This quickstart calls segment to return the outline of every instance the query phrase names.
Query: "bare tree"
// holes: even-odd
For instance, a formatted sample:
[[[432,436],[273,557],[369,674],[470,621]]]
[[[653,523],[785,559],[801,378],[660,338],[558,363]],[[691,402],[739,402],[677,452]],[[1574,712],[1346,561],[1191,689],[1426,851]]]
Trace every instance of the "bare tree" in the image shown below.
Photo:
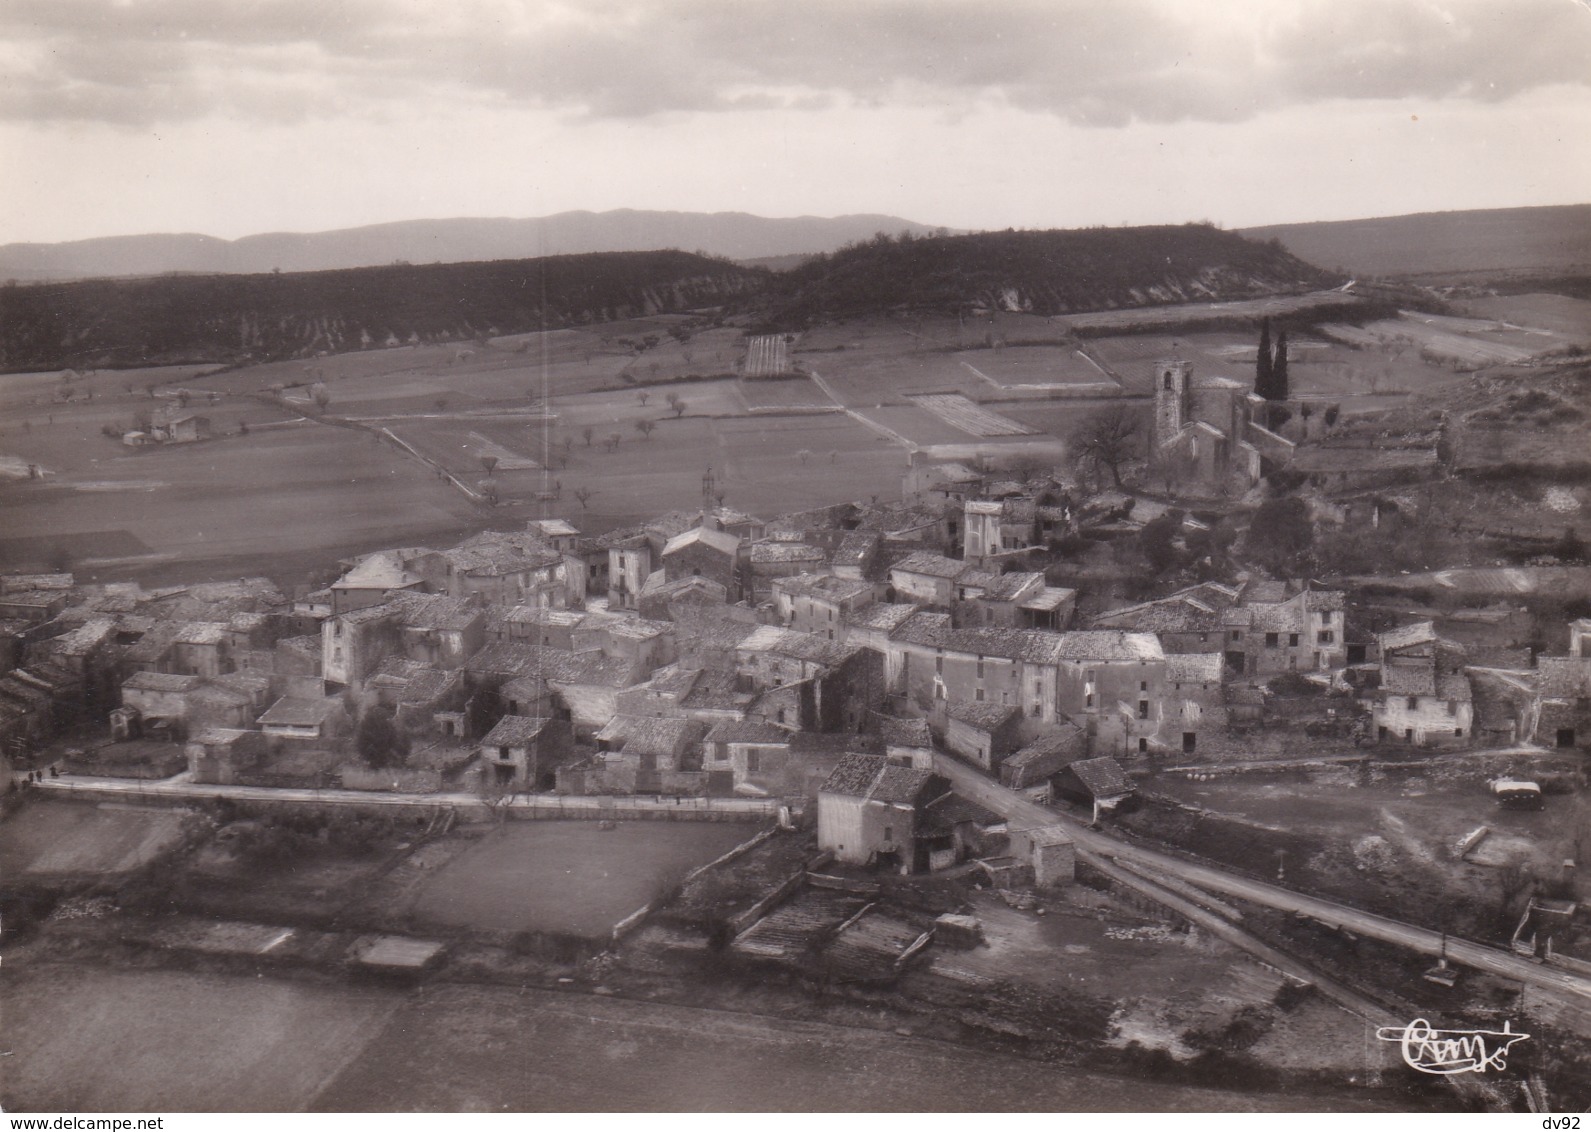
[[[649,391],[642,390],[637,392],[637,399],[640,405],[644,408],[647,405],[650,395]]]
[[[572,494],[581,505],[583,509],[587,509],[590,501],[597,493],[589,488],[582,487],[574,490]]]
[[[585,426],[582,430],[582,435],[587,447],[592,446],[595,429],[591,426]]]
[[[679,393],[670,390],[665,396],[665,399],[671,408],[680,403],[681,399]]]
[[[649,419],[642,419],[635,423],[636,430],[642,433],[643,437],[649,439],[652,432],[654,431],[656,422]]]
[[[331,400],[329,393],[323,385],[317,385],[312,392],[312,397],[316,405],[323,411],[327,408]]]
[[[498,458],[490,455],[483,455],[479,457],[479,463],[490,477],[498,463]]]
[[[1091,469],[1103,468],[1110,472],[1113,482],[1118,487],[1122,485],[1121,469],[1140,453],[1141,423],[1137,412],[1120,403],[1115,403],[1092,414],[1081,422],[1070,437],[1073,457],[1081,466]]]
[[[811,458],[813,454],[810,449],[802,449],[796,453],[802,464],[806,465]]]
[[[688,404],[682,400],[676,400],[670,405],[675,415],[676,419],[680,419],[688,408]]]

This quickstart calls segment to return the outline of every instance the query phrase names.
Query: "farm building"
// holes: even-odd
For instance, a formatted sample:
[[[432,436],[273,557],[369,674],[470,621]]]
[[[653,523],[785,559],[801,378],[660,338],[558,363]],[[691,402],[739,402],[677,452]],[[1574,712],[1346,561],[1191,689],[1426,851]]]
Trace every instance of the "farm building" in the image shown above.
[[[818,839],[820,849],[831,852],[842,863],[885,867],[904,873],[927,870],[933,849],[953,848],[953,838],[947,832],[936,839],[920,838],[917,832],[928,803],[947,791],[947,783],[927,771],[893,765],[883,756],[846,754],[821,788],[818,799]]]
[[[557,768],[569,761],[573,751],[573,731],[567,721],[543,717],[508,715],[499,720],[481,742],[481,756],[494,785],[513,790],[551,791],[555,785]]]

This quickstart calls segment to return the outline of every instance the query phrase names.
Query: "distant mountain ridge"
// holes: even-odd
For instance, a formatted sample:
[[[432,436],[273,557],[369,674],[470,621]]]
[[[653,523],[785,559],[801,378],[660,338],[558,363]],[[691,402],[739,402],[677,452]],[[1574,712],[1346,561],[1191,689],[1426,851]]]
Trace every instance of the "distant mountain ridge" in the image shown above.
[[[312,233],[269,233],[228,240],[197,234],[157,234],[109,237],[61,243],[16,243],[0,246],[0,279],[29,282],[186,273],[203,274],[245,274],[318,271],[383,265],[475,262],[589,253],[677,249],[740,260],[829,252],[880,232],[927,234],[934,228],[881,213],[829,217],[768,218],[740,212],[703,213],[627,210],[601,212],[573,211],[535,218],[466,218],[405,221]]]
[[[1243,236],[1261,240],[1278,239],[1292,254],[1310,262],[1363,277],[1498,272],[1562,272],[1577,269],[1591,271],[1591,204],[1427,213],[1357,220],[1276,225],[1239,230]]]

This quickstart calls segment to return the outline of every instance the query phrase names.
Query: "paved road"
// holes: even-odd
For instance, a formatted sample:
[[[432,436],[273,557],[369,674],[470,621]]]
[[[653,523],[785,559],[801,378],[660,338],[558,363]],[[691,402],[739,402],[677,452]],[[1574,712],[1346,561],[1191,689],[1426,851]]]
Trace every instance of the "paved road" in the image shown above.
[[[1088,827],[1072,817],[1029,801],[947,755],[935,754],[935,767],[961,794],[1002,815],[1020,829],[1061,824],[1074,839],[1081,854],[1139,864],[1168,874],[1213,893],[1239,898],[1287,912],[1301,913],[1328,924],[1434,956],[1445,953],[1452,962],[1530,985],[1583,1006],[1591,999],[1591,981],[1492,947],[1449,936],[1326,900],[1250,879],[1125,842]]]
[[[491,805],[475,793],[404,794],[330,789],[300,789],[194,783],[186,780],[186,772],[169,780],[150,781],[88,776],[65,775],[35,784],[34,788],[53,794],[69,796],[74,793],[107,794],[138,798],[230,799],[236,801],[307,802],[370,806],[483,808]],[[639,796],[614,797],[546,795],[511,795],[495,805],[506,810],[560,811],[572,818],[600,817],[612,813],[708,811],[763,817],[776,817],[780,804],[777,799],[737,798],[686,799]]]

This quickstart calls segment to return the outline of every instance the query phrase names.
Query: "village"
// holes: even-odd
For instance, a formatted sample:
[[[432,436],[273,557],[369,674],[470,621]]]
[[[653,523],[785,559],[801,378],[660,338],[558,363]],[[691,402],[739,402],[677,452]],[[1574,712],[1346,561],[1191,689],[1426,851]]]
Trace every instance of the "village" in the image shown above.
[[[1258,964],[1267,980],[1217,1007],[1116,1008],[1095,1043],[1152,1075],[1219,1069],[1211,1054],[1267,1062],[1264,1033],[1301,987],[1346,1016],[1389,1018],[1436,993],[1448,1010],[1493,1009],[1509,980],[1538,988],[1567,1032],[1586,1022],[1578,988],[1591,973],[1591,924],[1580,909],[1591,710],[1591,618],[1547,624],[1521,595],[1572,568],[1553,561],[1503,570],[1509,594],[1462,592],[1487,571],[1345,576],[1328,585],[1289,570],[1285,530],[1293,508],[1319,529],[1407,531],[1391,486],[1442,473],[1434,439],[1412,473],[1397,446],[1326,442],[1328,410],[1277,413],[1279,397],[1173,359],[1155,363],[1147,459],[1121,446],[1131,429],[1107,409],[1077,432],[1072,463],[914,453],[900,485],[861,500],[763,518],[728,507],[708,466],[696,506],[589,537],[572,517],[537,518],[442,548],[396,547],[341,561],[327,584],[285,593],[267,578],[154,587],[38,573],[0,578],[0,739],[10,772],[9,833],[26,843],[29,816],[88,802],[207,814],[204,832],[173,826],[110,869],[123,882],[185,853],[228,881],[308,865],[340,845],[387,854],[383,866],[261,906],[184,880],[152,905],[282,926],[217,942],[218,929],[134,928],[171,949],[259,961],[296,931],[337,931],[357,967],[410,977],[467,969],[470,946],[511,942],[556,983],[609,986],[638,971],[782,978],[860,993],[939,978],[922,1009],[965,1014],[965,994],[1024,991],[969,1032],[1050,1048],[1077,1004],[1044,997],[1081,944],[1036,945],[1032,925],[1081,915],[1146,953],[1211,938]],[[112,885],[69,885],[46,836],[44,851],[8,846],[22,891],[53,890],[51,925],[152,904]],[[573,887],[541,873],[553,861],[629,880]],[[1355,1049],[1351,1067],[1385,1080]]]

